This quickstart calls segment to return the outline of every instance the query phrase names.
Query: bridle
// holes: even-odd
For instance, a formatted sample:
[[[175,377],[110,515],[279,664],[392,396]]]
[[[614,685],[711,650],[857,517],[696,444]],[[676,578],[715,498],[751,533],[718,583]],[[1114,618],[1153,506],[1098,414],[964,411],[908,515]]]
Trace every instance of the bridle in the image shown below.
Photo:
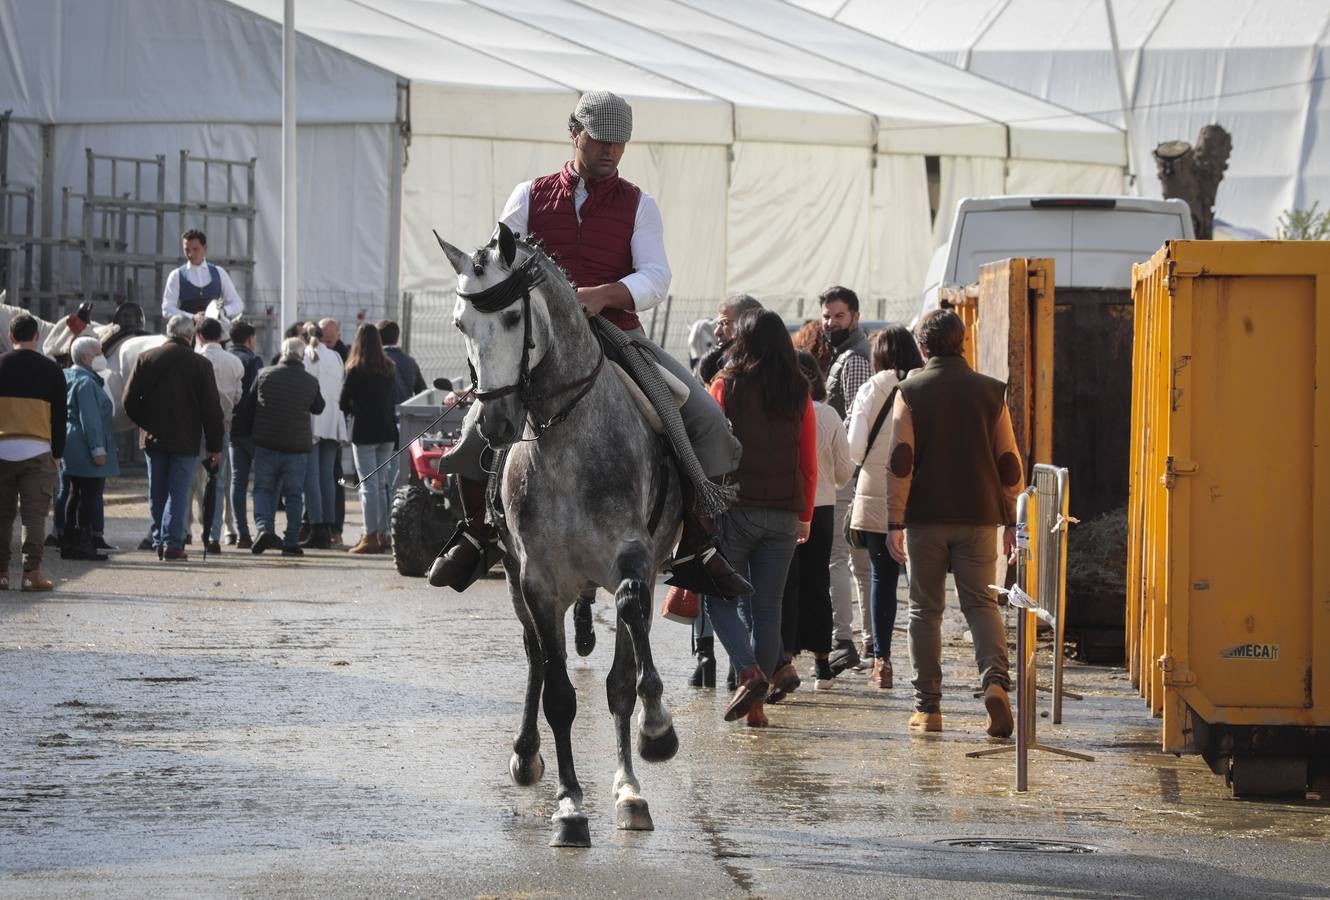
[[[524,406],[536,439],[566,419],[573,409],[589,392],[605,361],[604,351],[597,340],[598,359],[591,372],[580,379],[546,392],[537,392],[533,386],[533,372],[530,366],[530,352],[535,346],[532,335],[531,290],[545,281],[545,273],[538,268],[539,254],[533,253],[512,271],[508,278],[481,291],[471,292],[457,291],[457,295],[482,313],[495,313],[507,308],[519,300],[522,304],[523,326],[522,348],[518,380],[513,384],[485,391],[475,390],[475,398],[483,402],[515,394]],[[560,410],[542,422],[533,415],[533,404],[540,404],[573,390],[578,391]],[[468,360],[472,384],[478,386],[478,378],[473,364]],[[479,275],[479,260],[474,263]],[[536,364],[537,373],[541,364]]]

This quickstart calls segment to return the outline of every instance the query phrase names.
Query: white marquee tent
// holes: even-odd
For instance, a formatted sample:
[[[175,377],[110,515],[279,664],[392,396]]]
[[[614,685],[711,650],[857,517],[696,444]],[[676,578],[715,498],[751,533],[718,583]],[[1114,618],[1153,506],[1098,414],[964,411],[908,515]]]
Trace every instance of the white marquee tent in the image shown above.
[[[1194,140],[1201,126],[1217,121],[1233,134],[1234,151],[1216,202],[1220,218],[1271,235],[1282,209],[1330,205],[1330,5],[1323,0],[1111,0],[1133,128],[1132,150],[1144,196],[1160,196],[1151,152],[1158,142],[1175,139]],[[840,22],[1118,126],[1126,126],[1104,0],[791,0]]]
[[[624,173],[657,197],[664,211],[676,302],[707,311],[727,291],[746,290],[791,312],[832,282],[850,284],[888,316],[917,292],[935,237],[929,206],[945,212],[961,195],[1023,191],[1120,192],[1127,152],[1120,128],[1069,111],[779,0],[360,0],[297,0],[302,304],[311,313],[311,291],[388,295],[446,289],[449,282],[430,229],[464,246],[483,242],[514,183],[557,168],[567,157],[565,122],[580,89],[610,87],[635,105],[635,139],[623,162]],[[50,174],[56,186],[81,185],[84,147],[136,156],[176,152],[259,159],[257,282],[261,288],[278,284],[280,0],[0,1],[6,59],[0,62],[0,108],[16,111],[10,178],[38,182],[43,174],[42,135],[51,140]],[[930,204],[929,165],[935,156],[935,194]]]

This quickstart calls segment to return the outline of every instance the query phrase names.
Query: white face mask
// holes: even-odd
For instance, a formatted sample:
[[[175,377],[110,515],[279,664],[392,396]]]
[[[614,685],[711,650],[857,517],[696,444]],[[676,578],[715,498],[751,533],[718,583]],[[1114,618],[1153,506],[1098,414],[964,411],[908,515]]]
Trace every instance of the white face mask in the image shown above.
[[[99,354],[91,360],[91,367],[94,372],[105,372],[108,368],[108,363],[106,358],[103,354]]]

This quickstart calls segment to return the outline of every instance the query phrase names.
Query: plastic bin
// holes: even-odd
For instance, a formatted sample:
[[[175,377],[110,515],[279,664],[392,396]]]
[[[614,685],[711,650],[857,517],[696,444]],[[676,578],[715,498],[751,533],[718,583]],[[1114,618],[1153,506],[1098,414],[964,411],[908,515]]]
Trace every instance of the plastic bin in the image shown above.
[[[1162,717],[1164,751],[1199,753],[1242,794],[1303,793],[1310,783],[1330,777],[1330,394],[1316,386],[1330,385],[1330,244],[1314,242],[1185,242],[1168,243],[1147,263],[1134,267],[1134,330],[1127,621],[1130,672],[1154,714]]]

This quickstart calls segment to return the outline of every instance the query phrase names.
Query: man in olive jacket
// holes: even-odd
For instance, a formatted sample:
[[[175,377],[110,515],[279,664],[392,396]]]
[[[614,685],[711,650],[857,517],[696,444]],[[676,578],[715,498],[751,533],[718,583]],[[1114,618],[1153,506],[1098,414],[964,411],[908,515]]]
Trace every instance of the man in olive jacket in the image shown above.
[[[972,633],[976,660],[982,679],[989,735],[1008,737],[1014,725],[1007,693],[1010,688],[1005,628],[990,585],[996,577],[998,527],[1003,527],[1004,552],[1013,550],[1016,501],[1024,486],[1024,472],[1005,399],[1006,384],[972,370],[962,355],[966,327],[951,310],[936,310],[923,317],[915,333],[927,363],[902,382],[893,408],[887,483],[888,549],[895,560],[910,563],[909,637],[916,710],[909,722],[911,727],[940,732],[942,687],[941,632],[947,570],[952,569],[960,606]]]
[[[256,554],[281,546],[283,556],[302,556],[298,535],[303,509],[303,491],[308,457],[313,442],[310,415],[321,413],[325,406],[317,378],[305,370],[303,361],[305,346],[299,337],[284,340],[279,363],[260,370],[253,389],[245,395],[236,414],[239,429],[248,428],[254,445],[254,516],[258,534],[250,551]],[[285,501],[286,527],[282,540],[275,535],[276,494],[280,491]]]
[[[144,432],[143,444],[147,458],[152,530],[150,538],[161,560],[186,560],[184,548],[190,489],[203,445],[213,467],[218,464],[223,438],[223,414],[211,363],[191,349],[196,325],[190,316],[174,315],[167,323],[168,342],[139,356],[126,383],[122,399],[126,413]]]

